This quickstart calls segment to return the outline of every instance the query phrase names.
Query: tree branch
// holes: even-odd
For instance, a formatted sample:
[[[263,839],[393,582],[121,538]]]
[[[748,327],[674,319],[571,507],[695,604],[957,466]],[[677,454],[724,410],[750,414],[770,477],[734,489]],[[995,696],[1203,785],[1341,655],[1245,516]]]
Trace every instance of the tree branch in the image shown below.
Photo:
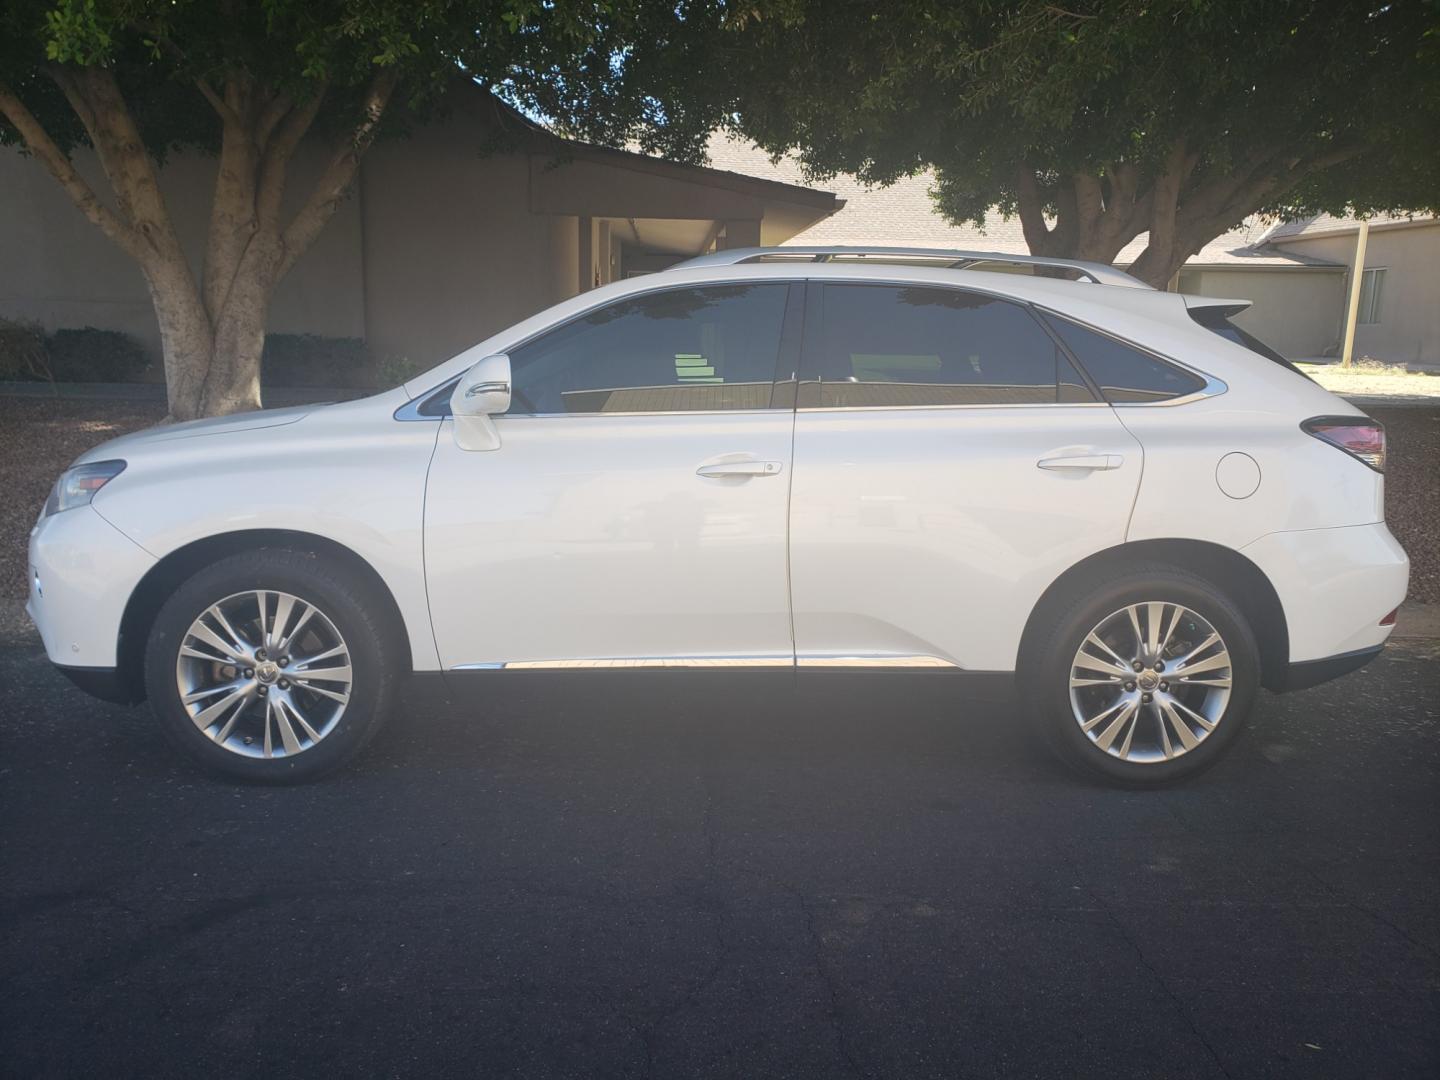
[[[374,76],[365,94],[361,118],[355,127],[337,144],[331,160],[304,206],[285,229],[283,235],[284,253],[276,280],[283,276],[309,247],[344,199],[357,170],[360,158],[372,143],[385,109],[399,81],[399,72],[392,67],[383,69]]]
[[[276,127],[273,137],[267,136],[264,155],[260,165],[256,202],[258,219],[262,227],[277,229],[281,199],[283,195],[288,164],[294,152],[311,127],[326,97],[328,85],[322,82],[312,96],[298,107],[292,107],[285,113],[273,118],[272,127]],[[268,118],[262,117],[262,125]]]
[[[100,201],[88,183],[80,176],[67,156],[62,152],[30,111],[5,84],[0,83],[0,110],[21,135],[27,149],[55,178],[77,208],[110,239],[138,261],[145,252],[144,241],[136,230]]]
[[[1016,181],[1016,201],[1023,234],[1030,251],[1035,254],[1048,254],[1052,233],[1045,220],[1044,211],[1044,201],[1034,169],[1022,163],[1017,170]]]
[[[239,113],[217,94],[206,79],[202,77],[196,80],[197,87],[219,116],[223,124],[242,130],[246,130],[246,125]]]

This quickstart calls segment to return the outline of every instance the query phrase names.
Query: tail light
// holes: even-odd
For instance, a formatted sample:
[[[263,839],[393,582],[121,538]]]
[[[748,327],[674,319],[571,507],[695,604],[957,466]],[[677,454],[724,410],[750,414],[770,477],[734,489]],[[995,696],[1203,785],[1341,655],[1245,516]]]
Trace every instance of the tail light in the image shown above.
[[[1312,418],[1302,423],[1301,428],[1307,433],[1353,456],[1378,472],[1384,472],[1386,452],[1386,439],[1383,425],[1366,417],[1324,416]]]

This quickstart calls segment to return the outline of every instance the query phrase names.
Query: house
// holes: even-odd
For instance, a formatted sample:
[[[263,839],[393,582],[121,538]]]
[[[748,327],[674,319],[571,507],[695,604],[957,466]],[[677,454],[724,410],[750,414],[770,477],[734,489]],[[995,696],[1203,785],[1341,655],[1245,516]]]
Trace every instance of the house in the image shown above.
[[[1358,222],[1326,216],[1278,225],[1251,219],[1207,244],[1180,271],[1170,288],[1183,292],[1252,300],[1253,306],[1234,320],[1288,357],[1299,359],[1335,358],[1340,350]],[[1433,216],[1381,216],[1371,221],[1354,354],[1418,366],[1440,366],[1440,220]],[[842,208],[782,242],[791,245],[942,247],[1028,254],[1019,220],[990,215],[984,227],[951,224],[938,214],[929,193],[935,182],[934,173],[923,173],[883,188],[869,188],[852,177],[838,176],[824,182],[845,200]],[[707,149],[712,167],[792,184],[808,182],[798,162],[791,156],[772,162],[764,151],[737,140],[716,136]],[[1145,248],[1143,235],[1120,252],[1115,264],[1127,268]]]
[[[270,315],[270,331],[365,339],[375,357],[402,356],[426,365],[443,360],[501,328],[587,288],[714,249],[781,243],[844,205],[833,194],[799,185],[565,141],[536,126],[485,92],[464,92],[447,117],[402,139],[378,142],[364,158],[353,194],[275,292]],[[40,165],[9,147],[0,151],[0,318],[37,321],[47,329],[90,326],[128,332],[158,353],[159,337],[144,279],[136,265],[84,218]],[[169,158],[160,177],[168,205],[195,267],[200,265],[217,162],[199,154],[178,154]],[[287,194],[297,203],[322,164],[324,149],[302,147]],[[108,190],[92,153],[77,153],[77,166],[98,193]]]

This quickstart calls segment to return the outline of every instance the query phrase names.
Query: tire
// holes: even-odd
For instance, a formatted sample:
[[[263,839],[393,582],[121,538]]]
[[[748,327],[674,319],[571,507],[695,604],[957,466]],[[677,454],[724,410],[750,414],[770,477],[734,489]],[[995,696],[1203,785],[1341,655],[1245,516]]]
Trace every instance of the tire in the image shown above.
[[[194,574],[163,604],[151,628],[145,654],[145,682],[153,711],[167,740],[208,772],[228,779],[267,784],[301,783],[331,773],[351,760],[374,736],[392,708],[400,674],[396,659],[404,655],[394,630],[385,626],[386,603],[371,580],[348,566],[301,551],[265,547],[229,556]],[[265,597],[265,638],[260,624],[260,597]],[[263,648],[267,643],[283,654],[275,657]]]
[[[1216,763],[1242,733],[1260,681],[1260,660],[1254,633],[1238,606],[1214,583],[1168,565],[1141,565],[1101,581],[1055,610],[1052,628],[1042,636],[1034,661],[1021,675],[1031,720],[1050,748],[1070,767],[1122,787],[1154,787],[1193,777]],[[1158,657],[1151,645],[1168,632],[1169,644]],[[1200,649],[1213,632],[1219,640]]]

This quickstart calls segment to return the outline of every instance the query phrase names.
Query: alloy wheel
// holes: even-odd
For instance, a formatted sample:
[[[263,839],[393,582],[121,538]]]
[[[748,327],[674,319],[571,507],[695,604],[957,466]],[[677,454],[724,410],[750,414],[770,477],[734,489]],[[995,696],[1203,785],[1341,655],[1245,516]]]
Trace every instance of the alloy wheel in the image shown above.
[[[288,592],[257,590],[233,594],[209,606],[194,619],[182,640],[176,664],[176,685],[182,704],[195,726],[216,744],[243,757],[289,758],[314,746],[334,730],[349,703],[353,679],[349,648],[331,619],[315,605]]]
[[[1154,601],[1129,605],[1105,617],[1088,633],[1075,653],[1070,674],[1070,699],[1075,722],[1095,746],[1107,754],[1128,762],[1147,764],[1169,761],[1188,753],[1213,734],[1223,717],[1232,692],[1233,675],[1230,652],[1220,633],[1204,618],[1184,605]]]

